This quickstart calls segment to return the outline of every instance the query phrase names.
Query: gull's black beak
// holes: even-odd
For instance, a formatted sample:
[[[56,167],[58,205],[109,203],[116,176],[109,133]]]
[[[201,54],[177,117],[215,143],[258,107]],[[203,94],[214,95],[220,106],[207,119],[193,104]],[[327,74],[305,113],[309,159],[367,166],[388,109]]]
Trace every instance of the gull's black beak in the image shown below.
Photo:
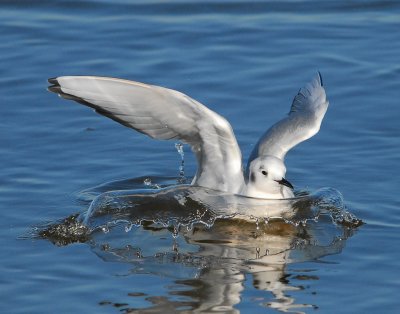
[[[276,181],[280,184],[286,186],[292,189],[294,189],[293,185],[288,181],[284,178],[282,178],[282,179],[278,181],[278,180]]]

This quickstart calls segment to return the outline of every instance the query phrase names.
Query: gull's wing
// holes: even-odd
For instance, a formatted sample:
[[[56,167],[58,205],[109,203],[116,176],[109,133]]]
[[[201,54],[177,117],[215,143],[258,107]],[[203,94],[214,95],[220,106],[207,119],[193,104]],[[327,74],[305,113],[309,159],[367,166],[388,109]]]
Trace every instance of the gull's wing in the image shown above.
[[[283,160],[287,152],[299,143],[308,139],[314,135],[319,131],[321,123],[329,104],[326,98],[326,95],[321,75],[319,71],[315,78],[298,92],[294,99],[288,116],[278,122],[269,129],[266,132],[260,139],[250,155],[248,166],[253,159],[263,155],[273,155]]]
[[[189,144],[196,155],[198,163],[197,172],[192,184],[229,192],[237,193],[243,180],[241,153],[231,127],[225,119],[200,103],[177,91],[147,84],[114,78],[86,76],[64,76],[50,79],[48,80],[51,85],[48,89],[64,98],[76,101],[92,108],[97,112],[118,122],[156,139],[178,139]]]

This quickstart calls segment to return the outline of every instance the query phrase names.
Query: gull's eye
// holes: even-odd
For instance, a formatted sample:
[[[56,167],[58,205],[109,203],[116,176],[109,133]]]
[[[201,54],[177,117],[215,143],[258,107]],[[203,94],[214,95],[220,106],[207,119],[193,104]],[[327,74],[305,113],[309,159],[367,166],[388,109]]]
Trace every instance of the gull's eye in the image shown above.
[[[265,176],[267,176],[268,172],[267,174],[267,171],[263,170],[261,173]]]

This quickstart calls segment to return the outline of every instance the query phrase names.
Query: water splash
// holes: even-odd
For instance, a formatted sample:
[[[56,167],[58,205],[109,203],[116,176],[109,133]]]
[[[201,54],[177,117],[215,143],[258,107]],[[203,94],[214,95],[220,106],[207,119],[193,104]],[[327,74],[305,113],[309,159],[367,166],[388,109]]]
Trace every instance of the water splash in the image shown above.
[[[152,178],[146,178],[143,180],[143,184],[147,187],[155,189],[159,189],[162,187],[158,184],[154,184],[151,179]]]
[[[236,291],[235,299],[239,299],[244,282],[245,274],[251,273],[257,289],[269,290],[276,297],[275,305],[282,305],[285,310],[299,307],[287,292],[300,288],[285,280],[290,274],[286,273],[287,264],[308,261],[319,261],[326,255],[337,254],[342,251],[348,238],[352,236],[361,222],[346,208],[341,194],[335,189],[321,189],[313,193],[303,193],[294,199],[288,200],[255,200],[191,186],[179,186],[156,190],[150,187],[142,190],[105,192],[97,196],[92,202],[87,212],[75,215],[51,225],[47,225],[37,233],[40,237],[48,239],[58,245],[65,245],[74,242],[86,242],[92,251],[104,261],[124,263],[129,265],[130,273],[148,273],[171,278],[180,278],[188,282],[194,277],[204,282],[202,286],[209,289],[209,300],[228,298]],[[284,208],[285,217],[277,218],[273,214]],[[221,291],[230,293],[217,294]]]
[[[72,216],[52,224],[40,227],[36,232],[40,237],[49,239],[60,245],[68,244],[74,242],[85,242],[99,232],[104,234],[111,233],[117,226],[122,226],[125,233],[132,232],[133,226],[142,226],[146,224],[152,224],[171,231],[172,238],[176,238],[182,231],[189,232],[200,225],[208,229],[212,228],[217,220],[238,221],[246,221],[254,225],[254,236],[258,236],[267,227],[277,221],[282,221],[295,227],[305,227],[311,224],[316,224],[321,220],[330,220],[333,224],[352,230],[363,223],[346,209],[341,193],[331,188],[324,188],[307,195],[303,192],[300,197],[287,200],[262,200],[230,195],[207,189],[185,185],[160,189],[151,188],[131,191],[117,191],[102,193],[93,200],[87,212]],[[281,217],[277,217],[272,214],[277,210],[283,210]],[[150,182],[148,186],[152,187]]]
[[[56,245],[59,246],[64,246],[72,243],[81,242],[83,243],[89,241],[92,230],[83,224],[79,218],[79,214],[74,214],[64,219],[53,222],[46,223],[40,226],[35,227],[27,233],[20,237],[21,239],[38,238],[48,239]]]
[[[187,183],[187,179],[185,176],[185,168],[184,153],[183,144],[178,142],[179,143],[175,143],[175,147],[177,151],[181,158],[181,163],[179,167],[179,176],[177,180],[177,183],[180,184],[185,184]]]
[[[315,211],[317,214],[315,218],[317,221],[320,214],[328,214],[331,218],[334,223],[352,228],[360,226],[363,224],[362,220],[358,218],[352,213],[348,210],[345,204],[342,194],[338,190],[331,188],[321,188],[311,195],[315,198],[317,207]]]

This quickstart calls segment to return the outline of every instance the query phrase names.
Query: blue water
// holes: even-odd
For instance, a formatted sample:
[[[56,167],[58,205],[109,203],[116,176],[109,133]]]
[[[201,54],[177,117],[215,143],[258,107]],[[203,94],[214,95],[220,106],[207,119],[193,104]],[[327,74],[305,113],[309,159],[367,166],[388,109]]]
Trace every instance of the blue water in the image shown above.
[[[263,1],[250,3],[242,1],[128,1],[93,0],[84,1],[1,1],[0,6],[0,91],[2,106],[0,129],[0,203],[2,207],[0,225],[0,313],[107,313],[209,311],[253,313],[286,311],[333,313],[398,312],[400,280],[398,258],[400,215],[399,189],[400,129],[400,3],[396,1]],[[84,212],[97,192],[139,186],[146,178],[163,185],[174,184],[179,178],[180,158],[172,142],[156,142],[103,117],[80,105],[60,99],[46,91],[47,78],[62,75],[99,75],[126,78],[180,90],[217,111],[231,122],[244,156],[248,156],[259,136],[273,123],[286,115],[295,92],[318,71],[322,72],[330,104],[320,132],[315,137],[293,149],[286,157],[287,178],[299,190],[316,191],[322,187],[332,187],[342,193],[347,209],[366,223],[354,230],[339,226],[322,217],[304,227],[278,223],[259,226],[220,221],[211,230],[199,225],[196,230],[181,230],[176,238],[176,231],[156,225],[137,227],[118,226],[110,232],[98,231],[86,241],[63,245],[29,236],[36,227]],[[185,174],[189,177],[195,173],[195,161],[185,146]],[[307,237],[321,241],[308,249]]]

